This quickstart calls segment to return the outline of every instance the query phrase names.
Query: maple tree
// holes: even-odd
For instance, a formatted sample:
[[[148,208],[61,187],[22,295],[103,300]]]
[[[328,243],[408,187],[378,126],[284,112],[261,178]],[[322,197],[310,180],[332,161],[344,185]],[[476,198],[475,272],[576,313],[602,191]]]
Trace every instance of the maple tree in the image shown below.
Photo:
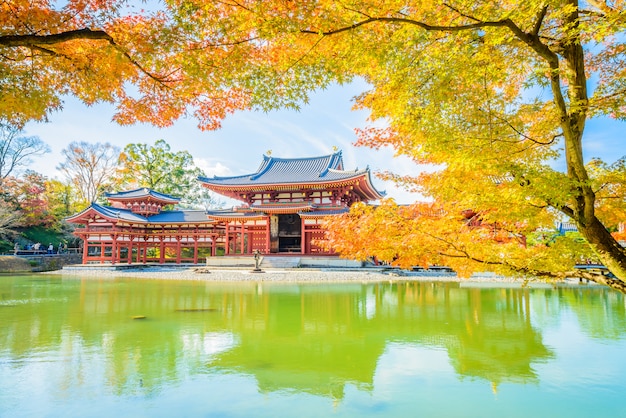
[[[372,125],[360,130],[357,144],[377,148],[389,145],[418,164],[432,165],[433,169],[412,177],[399,177],[390,172],[387,176],[421,193],[436,203],[438,216],[424,216],[420,208],[413,211],[386,203],[372,212],[356,206],[350,216],[356,216],[357,237],[343,219],[329,224],[330,242],[346,256],[385,255],[401,264],[437,262],[456,266],[464,274],[483,269],[548,278],[583,277],[626,291],[626,252],[611,233],[626,216],[622,161],[613,164],[584,160],[585,122],[594,117],[626,118],[624,56],[625,2],[577,1],[573,0],[480,2],[464,0],[446,2],[416,1],[320,1],[308,2],[271,1],[219,2],[177,2],[179,19],[192,27],[204,25],[194,32],[207,40],[203,48],[218,44],[229,52],[228,64],[237,63],[239,81],[251,98],[250,103],[283,106],[306,99],[305,91],[361,77],[370,88],[355,99],[357,108],[370,110]],[[574,269],[574,264],[589,255],[609,268],[615,277]],[[573,221],[584,240],[565,234],[548,238],[558,221]],[[384,244],[375,237],[385,230]],[[243,60],[239,55],[243,50],[249,55]]]
[[[253,108],[298,107],[312,90],[362,77],[369,88],[356,98],[356,108],[370,109],[372,125],[360,130],[357,144],[376,148],[389,146],[418,163],[432,165],[434,169],[412,177],[388,176],[433,200],[438,216],[424,216],[422,206],[409,210],[387,202],[371,213],[357,206],[352,214],[372,240],[354,240],[364,247],[345,245],[345,229],[331,223],[330,240],[347,255],[381,252],[403,262],[456,264],[466,273],[484,268],[547,277],[581,276],[626,291],[626,252],[611,233],[625,217],[623,162],[586,161],[583,151],[586,121],[598,117],[626,118],[624,58],[625,1],[574,0],[470,1],[323,0],[302,2],[283,0],[226,0],[218,2],[168,0],[153,11],[134,11],[126,1],[69,1],[55,9],[50,2],[21,0],[2,4],[0,41],[3,89],[0,104],[0,116],[17,122],[45,118],[46,113],[60,107],[63,94],[74,94],[88,104],[103,100],[118,104],[115,119],[121,123],[148,122],[165,127],[178,117],[193,113],[202,128],[217,128],[222,117],[237,109]],[[616,277],[573,270],[574,263],[592,252]],[[564,235],[546,238],[556,222],[567,219],[575,224],[586,242]],[[374,247],[377,223],[396,239]],[[518,237],[528,237],[525,246]]]
[[[20,215],[16,225],[22,228],[36,226],[51,227],[56,221],[48,206],[48,197],[46,194],[46,186],[47,178],[41,174],[28,169],[21,178],[9,177],[4,179],[2,192],[0,195],[0,203],[6,208],[10,208],[16,213]]]
[[[21,218],[22,214],[14,209],[13,207],[3,200],[0,199],[0,239],[8,239],[12,238],[18,234],[16,229],[20,226]]]
[[[116,103],[117,109],[114,119],[121,123],[148,122],[160,126],[170,126],[175,119],[190,113],[197,117],[202,128],[215,128],[226,114],[247,106],[245,97],[238,88],[226,85],[222,80],[229,78],[229,71],[209,82],[201,66],[193,68],[187,60],[187,55],[198,43],[197,38],[186,29],[186,24],[176,17],[170,7],[178,8],[178,4],[143,5],[140,9],[127,0],[73,0],[63,1],[39,0],[13,0],[0,2],[0,117],[20,126],[31,120],[45,121],[49,113],[62,108],[64,95],[74,95],[88,105],[100,102]]]
[[[436,168],[414,177],[389,176],[436,201],[438,216],[425,216],[419,206],[415,211],[386,204],[375,210],[356,207],[348,218],[358,215],[353,228],[346,228],[344,219],[329,224],[331,243],[345,255],[384,254],[401,265],[439,263],[453,266],[463,274],[483,269],[551,278],[584,277],[624,291],[626,278],[626,252],[609,231],[626,218],[623,160],[611,165],[583,159],[584,126],[588,118],[606,116],[624,118],[623,30],[626,23],[623,2],[588,2],[581,6],[576,1],[520,2],[387,2],[378,3],[356,2],[323,11],[314,10],[304,29],[316,44],[306,58],[338,55],[345,64],[332,60],[338,71],[364,77],[372,88],[357,98],[357,107],[371,109],[371,120],[384,120],[387,126],[374,125],[359,132],[359,144],[376,148],[389,145],[421,164],[431,164]],[[534,238],[533,246],[521,241],[521,237],[537,237],[555,230],[555,222],[568,218],[575,224],[587,243],[564,235],[544,242]],[[574,270],[574,264],[590,253],[617,277]]]

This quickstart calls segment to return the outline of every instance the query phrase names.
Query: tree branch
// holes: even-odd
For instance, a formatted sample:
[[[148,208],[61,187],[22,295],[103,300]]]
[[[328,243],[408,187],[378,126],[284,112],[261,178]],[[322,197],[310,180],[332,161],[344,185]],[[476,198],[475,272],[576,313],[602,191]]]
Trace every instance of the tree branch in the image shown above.
[[[477,109],[483,112],[489,114],[510,128],[517,135],[524,139],[534,143],[538,145],[552,145],[556,140],[558,138],[563,136],[563,133],[559,134],[553,135],[551,139],[547,142],[543,142],[530,137],[525,134],[520,130],[515,127],[509,120],[505,118],[500,116],[494,112],[480,108]],[[516,143],[520,141],[516,140],[511,142]]]
[[[626,294],[626,283],[618,279],[602,273],[603,272],[595,272],[578,269],[562,272],[553,272],[541,270],[537,270],[518,266],[505,262],[489,261],[478,259],[467,254],[463,255],[456,255],[440,252],[439,254],[446,257],[455,258],[465,258],[469,260],[487,265],[499,265],[504,266],[516,272],[539,279],[545,279],[564,280],[568,278],[573,278],[589,280],[599,284],[607,286]]]
[[[477,22],[464,25],[432,25],[424,22],[402,17],[371,17],[344,27],[339,28],[326,31],[317,31],[309,29],[303,29],[299,31],[304,34],[314,34],[322,36],[328,36],[352,30],[362,26],[377,22],[386,22],[407,24],[417,26],[427,31],[458,32],[489,27],[503,27],[507,28],[520,40],[532,49],[548,63],[551,72],[550,79],[555,102],[563,118],[567,118],[568,115],[566,101],[565,101],[560,88],[559,61],[558,55],[542,42],[538,34],[525,32],[509,18],[493,21],[476,21],[477,19],[471,16],[467,16],[459,11],[452,8],[459,15]],[[547,11],[542,9],[534,26],[535,31],[540,26]]]
[[[71,30],[55,34],[43,35],[32,35],[28,34],[20,35],[6,35],[0,36],[0,46],[11,48],[24,47],[32,48],[51,55],[58,55],[57,53],[47,48],[40,47],[43,45],[54,45],[74,40],[100,40],[105,41],[112,46],[126,58],[132,64],[145,75],[166,88],[165,82],[169,81],[154,75],[147,70],[139,63],[106,32],[102,30],[94,30],[87,28],[83,29]]]
[[[432,25],[411,19],[398,17],[372,17],[348,26],[328,31],[300,30],[301,33],[310,34],[315,34],[323,36],[328,36],[355,29],[362,26],[376,22],[386,22],[410,24],[413,25],[418,26],[428,31],[436,31],[457,32],[487,27],[506,27],[508,19],[496,21],[477,22],[472,24],[455,26],[450,26]]]
[[[534,36],[538,36],[542,24],[545,17],[547,13],[548,7],[546,4],[541,10],[538,15],[537,20],[535,23],[532,33]]]
[[[100,30],[93,30],[86,28],[82,29],[74,30],[48,35],[6,35],[0,36],[0,45],[8,47],[32,47],[40,45],[52,45],[74,40],[105,40],[114,46],[116,44],[112,37],[104,31]]]

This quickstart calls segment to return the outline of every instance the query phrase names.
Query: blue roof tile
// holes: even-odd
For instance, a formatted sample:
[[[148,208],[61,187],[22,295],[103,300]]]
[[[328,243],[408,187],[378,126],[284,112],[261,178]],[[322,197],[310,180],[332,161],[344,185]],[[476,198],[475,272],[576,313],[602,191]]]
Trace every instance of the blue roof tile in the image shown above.
[[[156,215],[150,216],[148,219],[149,223],[180,223],[209,222],[206,210],[182,210],[180,211],[163,211]]]
[[[205,210],[162,211],[161,213],[152,216],[146,217],[135,213],[130,210],[101,205],[93,202],[88,208],[70,218],[77,218],[82,214],[91,209],[97,212],[101,215],[106,218],[135,223],[153,224],[182,223],[211,222]]]
[[[341,151],[320,157],[298,158],[278,158],[265,155],[261,164],[255,173],[238,176],[224,177],[199,177],[198,180],[208,184],[228,186],[241,186],[269,184],[310,183],[321,183],[352,178],[369,172],[368,168],[359,170],[347,171],[343,170],[343,160]]]
[[[90,207],[97,211],[105,217],[111,218],[115,218],[126,221],[133,222],[147,222],[147,218],[141,215],[135,213],[127,209],[115,208],[108,206],[100,205],[96,203],[92,203]]]
[[[132,190],[115,193],[106,193],[105,196],[110,199],[137,199],[149,197],[152,197],[159,200],[171,201],[174,203],[179,202],[181,198],[174,197],[170,195],[158,192],[148,188],[140,188]]]

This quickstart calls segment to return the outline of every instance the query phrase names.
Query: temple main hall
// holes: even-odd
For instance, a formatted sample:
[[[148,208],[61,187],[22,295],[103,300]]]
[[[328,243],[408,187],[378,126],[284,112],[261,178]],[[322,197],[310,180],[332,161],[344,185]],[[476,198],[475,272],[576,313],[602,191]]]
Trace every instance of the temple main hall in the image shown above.
[[[75,234],[83,241],[83,263],[204,263],[207,257],[260,254],[273,255],[335,255],[332,251],[319,245],[325,238],[322,222],[326,217],[347,213],[353,203],[376,201],[385,195],[373,186],[369,168],[345,170],[341,150],[325,156],[302,158],[280,158],[264,155],[258,169],[250,174],[226,177],[198,177],[199,184],[220,195],[240,201],[240,205],[228,209],[212,210],[178,210],[174,208],[181,199],[144,188],[107,194],[109,205],[93,204],[67,220],[76,225]]]

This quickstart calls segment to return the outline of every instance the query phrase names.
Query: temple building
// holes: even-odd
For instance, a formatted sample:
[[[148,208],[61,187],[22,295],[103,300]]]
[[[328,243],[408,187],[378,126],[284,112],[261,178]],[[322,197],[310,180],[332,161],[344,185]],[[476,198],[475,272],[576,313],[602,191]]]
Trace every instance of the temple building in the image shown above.
[[[384,195],[373,186],[369,169],[344,170],[342,155],[340,151],[326,156],[306,158],[277,158],[265,155],[258,169],[251,174],[228,177],[201,177],[197,180],[205,187],[221,195],[241,201],[241,205],[225,210],[166,210],[179,202],[178,198],[143,188],[119,193],[107,194],[110,206],[93,203],[86,209],[67,220],[77,225],[75,233],[83,242],[83,263],[182,262],[199,263],[208,256],[266,254],[333,255],[331,251],[324,249],[315,243],[325,238],[321,223],[325,217],[346,213],[353,203],[379,200]]]

